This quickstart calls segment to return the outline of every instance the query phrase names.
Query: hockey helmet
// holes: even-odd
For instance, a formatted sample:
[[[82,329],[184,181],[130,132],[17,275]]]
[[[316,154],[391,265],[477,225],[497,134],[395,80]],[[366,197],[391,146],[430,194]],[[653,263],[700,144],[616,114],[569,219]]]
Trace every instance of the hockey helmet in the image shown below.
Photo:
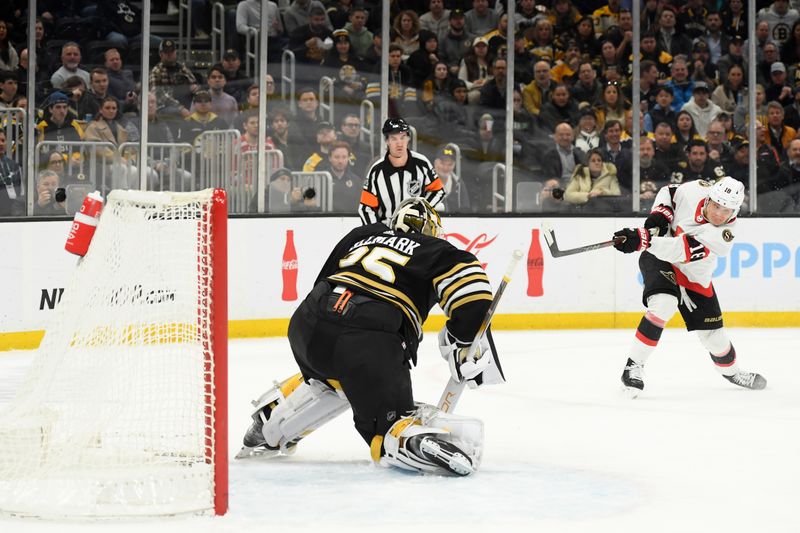
[[[725,176],[713,184],[709,193],[709,199],[722,207],[733,209],[733,216],[736,216],[744,200],[744,184],[734,178],[729,176]]]
[[[384,123],[382,130],[384,137],[388,137],[389,134],[404,132],[410,135],[410,128],[404,119],[400,118],[388,118]]]
[[[442,233],[441,219],[439,215],[426,199],[419,197],[411,197],[402,201],[394,212],[389,222],[389,226],[396,231],[401,231],[405,233],[418,233],[434,237],[439,237]]]

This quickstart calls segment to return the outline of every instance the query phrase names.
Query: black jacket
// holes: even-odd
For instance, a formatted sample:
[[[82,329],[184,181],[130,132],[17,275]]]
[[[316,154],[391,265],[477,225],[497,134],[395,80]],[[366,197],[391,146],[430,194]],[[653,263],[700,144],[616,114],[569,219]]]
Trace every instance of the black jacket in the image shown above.
[[[543,153],[541,163],[541,177],[542,181],[549,179],[556,179],[561,180],[563,169],[561,158],[558,152],[558,148],[554,146]],[[575,162],[576,166],[580,164],[586,164],[587,160],[587,154],[579,149],[573,147],[572,156]]]
[[[25,201],[24,191],[22,187],[22,172],[20,166],[10,158],[3,156],[0,160],[0,217],[7,216],[19,216],[25,214]]]

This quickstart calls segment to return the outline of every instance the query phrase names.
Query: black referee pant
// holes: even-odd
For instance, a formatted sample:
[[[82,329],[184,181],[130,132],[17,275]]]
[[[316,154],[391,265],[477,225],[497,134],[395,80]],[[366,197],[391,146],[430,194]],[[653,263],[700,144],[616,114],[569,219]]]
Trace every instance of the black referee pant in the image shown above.
[[[305,380],[315,379],[327,384],[329,379],[338,381],[352,408],[355,428],[369,445],[375,435],[383,436],[396,420],[414,410],[413,396],[406,350],[407,346],[402,335],[404,317],[401,311],[391,304],[361,294],[343,295],[341,286],[337,288],[325,281],[317,284],[294,313],[289,323],[288,336],[293,353]]]

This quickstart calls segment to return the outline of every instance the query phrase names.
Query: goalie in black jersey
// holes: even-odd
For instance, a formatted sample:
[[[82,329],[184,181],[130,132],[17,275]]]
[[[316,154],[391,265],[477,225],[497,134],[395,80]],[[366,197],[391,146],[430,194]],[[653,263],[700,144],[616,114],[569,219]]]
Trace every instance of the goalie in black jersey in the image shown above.
[[[259,397],[240,457],[293,453],[297,441],[351,407],[356,429],[369,445],[374,462],[424,472],[471,474],[478,466],[482,453],[483,427],[480,420],[443,413],[433,406],[414,403],[409,368],[416,363],[417,346],[422,337],[422,325],[436,302],[449,318],[439,335],[440,349],[456,380],[466,379],[471,387],[504,382],[490,334],[485,335],[475,357],[462,361],[492,301],[491,286],[484,270],[473,254],[459,249],[441,238],[440,217],[424,198],[414,197],[402,201],[388,223],[377,223],[355,228],[338,243],[320,271],[314,287],[290,319],[288,338],[300,372]]]

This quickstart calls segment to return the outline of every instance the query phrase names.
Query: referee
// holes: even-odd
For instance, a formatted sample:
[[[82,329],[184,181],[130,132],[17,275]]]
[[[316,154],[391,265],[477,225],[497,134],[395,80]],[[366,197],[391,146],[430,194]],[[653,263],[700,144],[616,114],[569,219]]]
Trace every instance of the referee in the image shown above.
[[[361,220],[364,225],[380,222],[386,223],[401,201],[409,197],[422,196],[434,207],[442,200],[445,194],[442,183],[429,160],[423,155],[408,148],[410,137],[410,127],[401,117],[386,120],[381,130],[387,142],[387,152],[384,158],[377,160],[368,170],[358,210]]]

